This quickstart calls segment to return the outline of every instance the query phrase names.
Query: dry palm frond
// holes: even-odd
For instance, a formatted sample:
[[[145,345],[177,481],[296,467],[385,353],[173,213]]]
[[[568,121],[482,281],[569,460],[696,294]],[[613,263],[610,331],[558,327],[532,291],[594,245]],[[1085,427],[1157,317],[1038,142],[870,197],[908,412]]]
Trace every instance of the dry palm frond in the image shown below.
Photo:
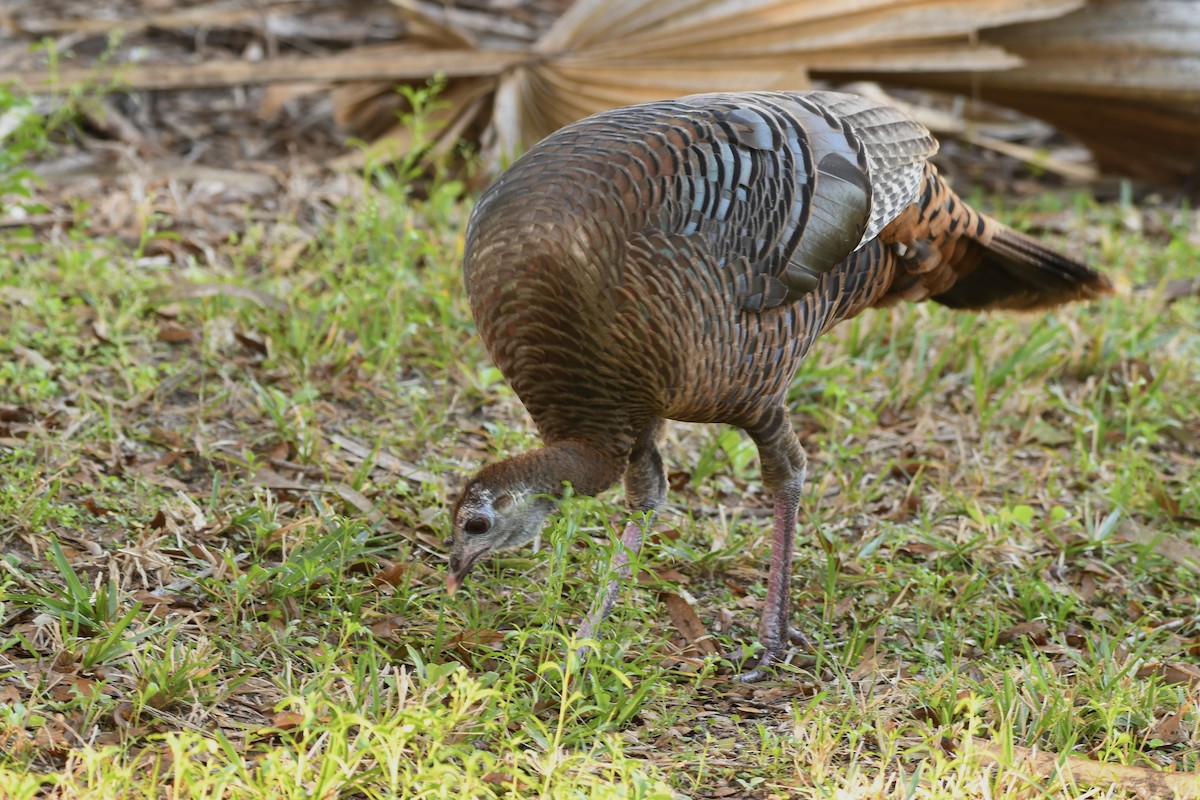
[[[455,27],[451,14],[425,1],[394,0],[413,27],[442,34],[429,37],[425,47],[455,49],[461,58],[465,41],[473,42],[481,53],[494,48],[525,55],[490,75],[455,79],[448,87],[444,130],[487,127],[484,139],[488,164],[494,167],[552,131],[583,116],[618,105],[706,91],[804,88],[812,71],[883,73],[991,71],[1016,67],[1021,61],[998,45],[979,41],[980,30],[1022,21],[1052,19],[1083,6],[1084,0],[715,0],[578,0],[534,41],[515,35],[485,39],[448,35]],[[355,100],[341,96],[340,113],[350,119],[349,106],[386,93],[389,84],[354,87]],[[394,128],[379,149],[404,145],[404,132]],[[467,108],[486,119],[464,119]]]
[[[1023,25],[994,32],[994,41],[1022,56],[1027,65],[1007,74],[986,77],[981,85],[999,101],[1044,119],[1085,142],[1102,163],[1123,172],[1159,179],[1195,174],[1200,167],[1200,6],[1189,0],[1105,0],[1058,21],[1055,26]]]
[[[344,166],[370,159],[408,158],[416,139],[405,123],[413,94],[396,90],[438,81],[443,93],[424,119],[420,139],[434,153],[447,151],[459,136],[480,145],[491,170],[565,123],[610,107],[704,91],[804,88],[810,78],[834,81],[864,79],[893,85],[949,89],[1038,116],[1086,143],[1104,166],[1160,180],[1195,175],[1200,167],[1200,15],[1197,0],[501,0],[353,0],[351,19],[335,0],[216,0],[193,7],[110,20],[20,16],[17,26],[74,37],[123,30],[247,28],[269,44],[282,35],[319,38],[320,46],[261,59],[211,58],[185,63],[105,63],[26,72],[0,70],[0,81],[31,87],[105,81],[134,90],[166,90],[265,84],[260,115],[265,120],[294,97],[331,90],[336,120],[348,131],[376,145],[342,160]],[[1084,177],[1088,172],[1063,163],[1058,171]],[[963,137],[994,147],[968,128]]]
[[[973,77],[970,83],[963,75],[917,76],[906,83],[955,88],[1043,119],[1084,142],[1103,165],[1120,172],[1158,180],[1195,176],[1200,168],[1200,5],[1192,0],[1092,0],[1084,8],[1056,20],[1009,26],[983,32],[982,39],[1018,56],[1025,63],[1013,69]]]

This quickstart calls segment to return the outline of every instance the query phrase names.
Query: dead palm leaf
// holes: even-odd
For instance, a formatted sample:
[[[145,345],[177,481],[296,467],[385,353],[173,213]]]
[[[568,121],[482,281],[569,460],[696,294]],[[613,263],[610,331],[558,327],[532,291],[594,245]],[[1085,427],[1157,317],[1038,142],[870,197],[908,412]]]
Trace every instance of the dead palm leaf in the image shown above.
[[[497,48],[525,56],[500,67],[494,75],[461,78],[449,91],[446,100],[486,119],[483,140],[486,162],[493,170],[548,133],[580,117],[619,105],[707,91],[790,89],[807,87],[810,73],[835,71],[892,74],[948,71],[957,73],[1010,69],[1022,63],[1001,45],[980,41],[981,30],[1023,21],[1053,19],[1083,6],[1084,0],[680,0],[577,0],[536,40],[523,42],[517,37],[477,45],[479,53]],[[473,57],[462,48],[473,37],[449,35],[454,21],[429,3],[394,0],[412,28],[430,32],[422,47],[454,49],[458,74],[473,72],[459,61]],[[391,91],[390,85],[381,83],[340,92],[339,114],[346,120],[356,116],[347,106]],[[453,121],[460,130],[481,120],[465,119],[462,111],[445,115],[445,126],[434,133],[437,147]],[[399,147],[406,145],[402,130],[389,133]]]

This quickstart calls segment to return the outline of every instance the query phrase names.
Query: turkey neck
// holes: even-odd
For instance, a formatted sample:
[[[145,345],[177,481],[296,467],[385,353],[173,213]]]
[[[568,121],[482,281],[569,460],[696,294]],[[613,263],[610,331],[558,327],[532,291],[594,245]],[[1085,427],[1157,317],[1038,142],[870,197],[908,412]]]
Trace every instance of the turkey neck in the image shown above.
[[[580,441],[559,441],[538,449],[515,455],[493,466],[496,470],[502,470],[509,479],[522,484],[537,494],[547,494],[561,498],[564,482],[569,482],[576,494],[596,495],[611,487],[623,473],[627,457]]]

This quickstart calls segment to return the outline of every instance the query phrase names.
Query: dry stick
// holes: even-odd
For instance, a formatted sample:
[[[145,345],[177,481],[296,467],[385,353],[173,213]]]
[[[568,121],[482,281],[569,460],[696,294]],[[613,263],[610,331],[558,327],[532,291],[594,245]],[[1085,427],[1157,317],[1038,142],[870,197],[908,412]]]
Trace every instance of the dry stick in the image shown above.
[[[73,217],[55,214],[37,214],[21,218],[9,217],[0,218],[0,229],[21,228],[27,227],[32,228],[40,228],[58,224],[71,224],[75,221]]]
[[[52,74],[44,70],[0,72],[0,84],[14,83],[28,90],[85,83],[112,83],[128,90],[177,90],[277,83],[331,83],[366,80],[416,80],[439,74],[449,77],[486,76],[499,74],[509,67],[528,60],[529,54],[509,51],[445,50],[414,50],[381,54],[348,53],[321,57],[272,59],[256,62],[217,59],[191,64],[152,64],[63,68]]]
[[[28,19],[20,23],[21,32],[42,36],[72,33],[104,34],[120,31],[128,35],[150,27],[162,29],[174,29],[200,26],[209,28],[242,26],[261,22],[271,10],[288,10],[296,8],[294,3],[257,4],[255,8],[224,8],[202,7],[157,13],[151,13],[123,19],[64,19],[60,18]]]
[[[431,473],[396,457],[382,448],[373,447],[347,436],[333,432],[325,437],[329,442],[362,462],[372,460],[372,469],[380,468],[416,484],[437,482],[437,477]]]
[[[1066,779],[1095,786],[1115,786],[1143,797],[1171,797],[1180,800],[1200,799],[1200,773],[1171,773],[1147,768],[1101,762],[1074,756],[1067,756],[1013,745],[1011,762],[1004,754],[1004,748],[987,740],[971,739],[971,749],[981,761],[1008,769],[1022,769],[1033,775],[1048,778],[1059,773]]]
[[[174,285],[163,291],[161,299],[165,302],[172,302],[213,297],[235,297],[251,301],[262,307],[281,313],[286,313],[289,309],[287,302],[275,297],[267,292],[235,284],[211,282],[212,283],[182,283]]]
[[[1033,166],[1065,177],[1083,182],[1092,182],[1098,179],[1100,175],[1099,170],[1089,164],[1077,163],[1057,157],[1038,148],[999,139],[980,133],[967,130],[958,135],[965,140],[976,145],[1022,161]]]

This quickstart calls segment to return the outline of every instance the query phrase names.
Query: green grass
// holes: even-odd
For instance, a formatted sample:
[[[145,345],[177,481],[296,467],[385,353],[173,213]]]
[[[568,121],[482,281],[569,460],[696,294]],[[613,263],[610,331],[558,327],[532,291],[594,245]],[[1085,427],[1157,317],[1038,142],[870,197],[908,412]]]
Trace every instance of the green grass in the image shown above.
[[[1079,796],[1089,783],[991,768],[973,755],[977,740],[1175,772],[1198,771],[1200,681],[1193,679],[1200,639],[1200,372],[1200,301],[1165,303],[1152,290],[1036,316],[961,316],[931,305],[868,313],[825,338],[800,371],[791,400],[812,465],[796,563],[795,618],[822,646],[776,680],[747,688],[728,681],[730,663],[687,652],[657,593],[683,593],[727,654],[752,639],[765,587],[769,505],[748,440],[728,428],[674,425],[666,450],[676,492],[641,568],[676,571],[628,589],[588,665],[565,659],[569,635],[602,580],[620,493],[571,500],[537,551],[510,552],[476,570],[467,590],[450,599],[441,591],[447,502],[480,462],[535,444],[529,421],[475,339],[458,272],[467,202],[461,185],[443,180],[421,198],[384,179],[322,220],[255,224],[220,248],[221,267],[167,266],[142,254],[172,231],[150,224],[135,243],[90,235],[85,224],[55,238],[9,228],[0,247],[0,795],[7,797],[975,797]],[[1166,213],[1167,234],[1143,238],[1122,228],[1123,211],[1080,200],[1067,213],[1097,266],[1134,285],[1200,275],[1200,230],[1195,213]],[[1019,225],[1038,208],[1024,205],[1004,213]],[[1089,797],[1123,796],[1101,784]]]

